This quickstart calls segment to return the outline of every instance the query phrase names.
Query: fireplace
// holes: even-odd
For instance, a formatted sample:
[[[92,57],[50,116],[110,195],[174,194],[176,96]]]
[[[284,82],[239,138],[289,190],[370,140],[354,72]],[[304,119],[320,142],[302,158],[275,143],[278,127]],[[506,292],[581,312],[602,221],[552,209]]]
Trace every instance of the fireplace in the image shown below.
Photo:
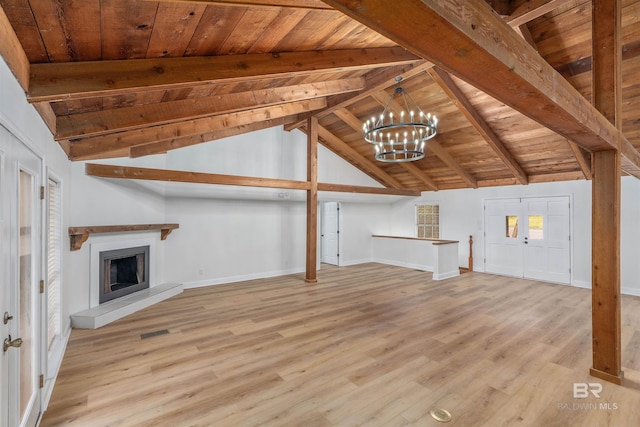
[[[139,291],[143,289],[149,288],[149,259],[150,246],[137,246],[128,248],[104,251],[99,252],[99,304]]]

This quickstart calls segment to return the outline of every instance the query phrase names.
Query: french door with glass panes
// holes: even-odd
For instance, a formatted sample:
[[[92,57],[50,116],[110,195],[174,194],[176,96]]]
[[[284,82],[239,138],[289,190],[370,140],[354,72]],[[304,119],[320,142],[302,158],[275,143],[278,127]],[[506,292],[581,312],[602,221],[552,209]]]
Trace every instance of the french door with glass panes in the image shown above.
[[[566,196],[550,197],[499,199],[485,200],[484,206],[485,246],[485,272],[560,283],[570,283],[571,276],[570,237],[570,197]]]
[[[41,237],[42,204],[40,196],[42,160],[31,151],[6,129],[0,125],[0,256],[1,264],[0,309],[3,350],[0,356],[0,426],[35,426],[41,411],[40,382],[42,341],[41,328],[41,305],[39,287],[42,265]]]

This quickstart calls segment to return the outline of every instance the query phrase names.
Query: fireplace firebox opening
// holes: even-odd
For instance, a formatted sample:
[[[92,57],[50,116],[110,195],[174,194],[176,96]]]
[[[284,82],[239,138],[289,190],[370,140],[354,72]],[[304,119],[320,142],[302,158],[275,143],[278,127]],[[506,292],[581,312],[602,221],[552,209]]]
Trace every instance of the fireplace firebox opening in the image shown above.
[[[100,275],[99,279],[100,287],[99,303],[101,304],[143,289],[149,288],[149,281],[148,277],[149,269],[149,246],[142,246],[138,247],[105,251],[100,252]]]

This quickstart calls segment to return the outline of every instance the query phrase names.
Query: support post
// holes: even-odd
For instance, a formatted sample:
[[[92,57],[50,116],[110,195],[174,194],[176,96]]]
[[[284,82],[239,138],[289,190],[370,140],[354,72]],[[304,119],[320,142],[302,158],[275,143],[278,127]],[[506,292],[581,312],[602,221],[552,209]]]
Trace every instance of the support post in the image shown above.
[[[592,196],[592,307],[593,367],[589,370],[592,376],[620,385],[623,374],[621,367],[620,243],[621,145],[621,132],[615,144],[619,149],[594,152],[592,157],[593,165]],[[592,101],[595,107],[621,131],[621,0],[593,0],[592,15],[593,34]]]
[[[318,166],[317,162],[318,150],[318,121],[316,117],[310,117],[307,121],[307,181],[311,184],[306,197],[307,209],[306,258],[306,270],[305,281],[308,283],[317,283],[317,228],[318,216],[317,212],[318,204],[318,198],[317,194],[318,188]]]

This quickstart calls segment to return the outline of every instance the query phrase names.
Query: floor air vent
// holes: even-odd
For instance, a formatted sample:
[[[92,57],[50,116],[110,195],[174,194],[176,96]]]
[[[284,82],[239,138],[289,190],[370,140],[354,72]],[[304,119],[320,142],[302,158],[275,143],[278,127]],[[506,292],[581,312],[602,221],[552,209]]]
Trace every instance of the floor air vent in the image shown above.
[[[143,334],[140,336],[142,340],[153,337],[166,334],[169,334],[169,331],[166,329],[162,329],[164,330],[160,330]]]

